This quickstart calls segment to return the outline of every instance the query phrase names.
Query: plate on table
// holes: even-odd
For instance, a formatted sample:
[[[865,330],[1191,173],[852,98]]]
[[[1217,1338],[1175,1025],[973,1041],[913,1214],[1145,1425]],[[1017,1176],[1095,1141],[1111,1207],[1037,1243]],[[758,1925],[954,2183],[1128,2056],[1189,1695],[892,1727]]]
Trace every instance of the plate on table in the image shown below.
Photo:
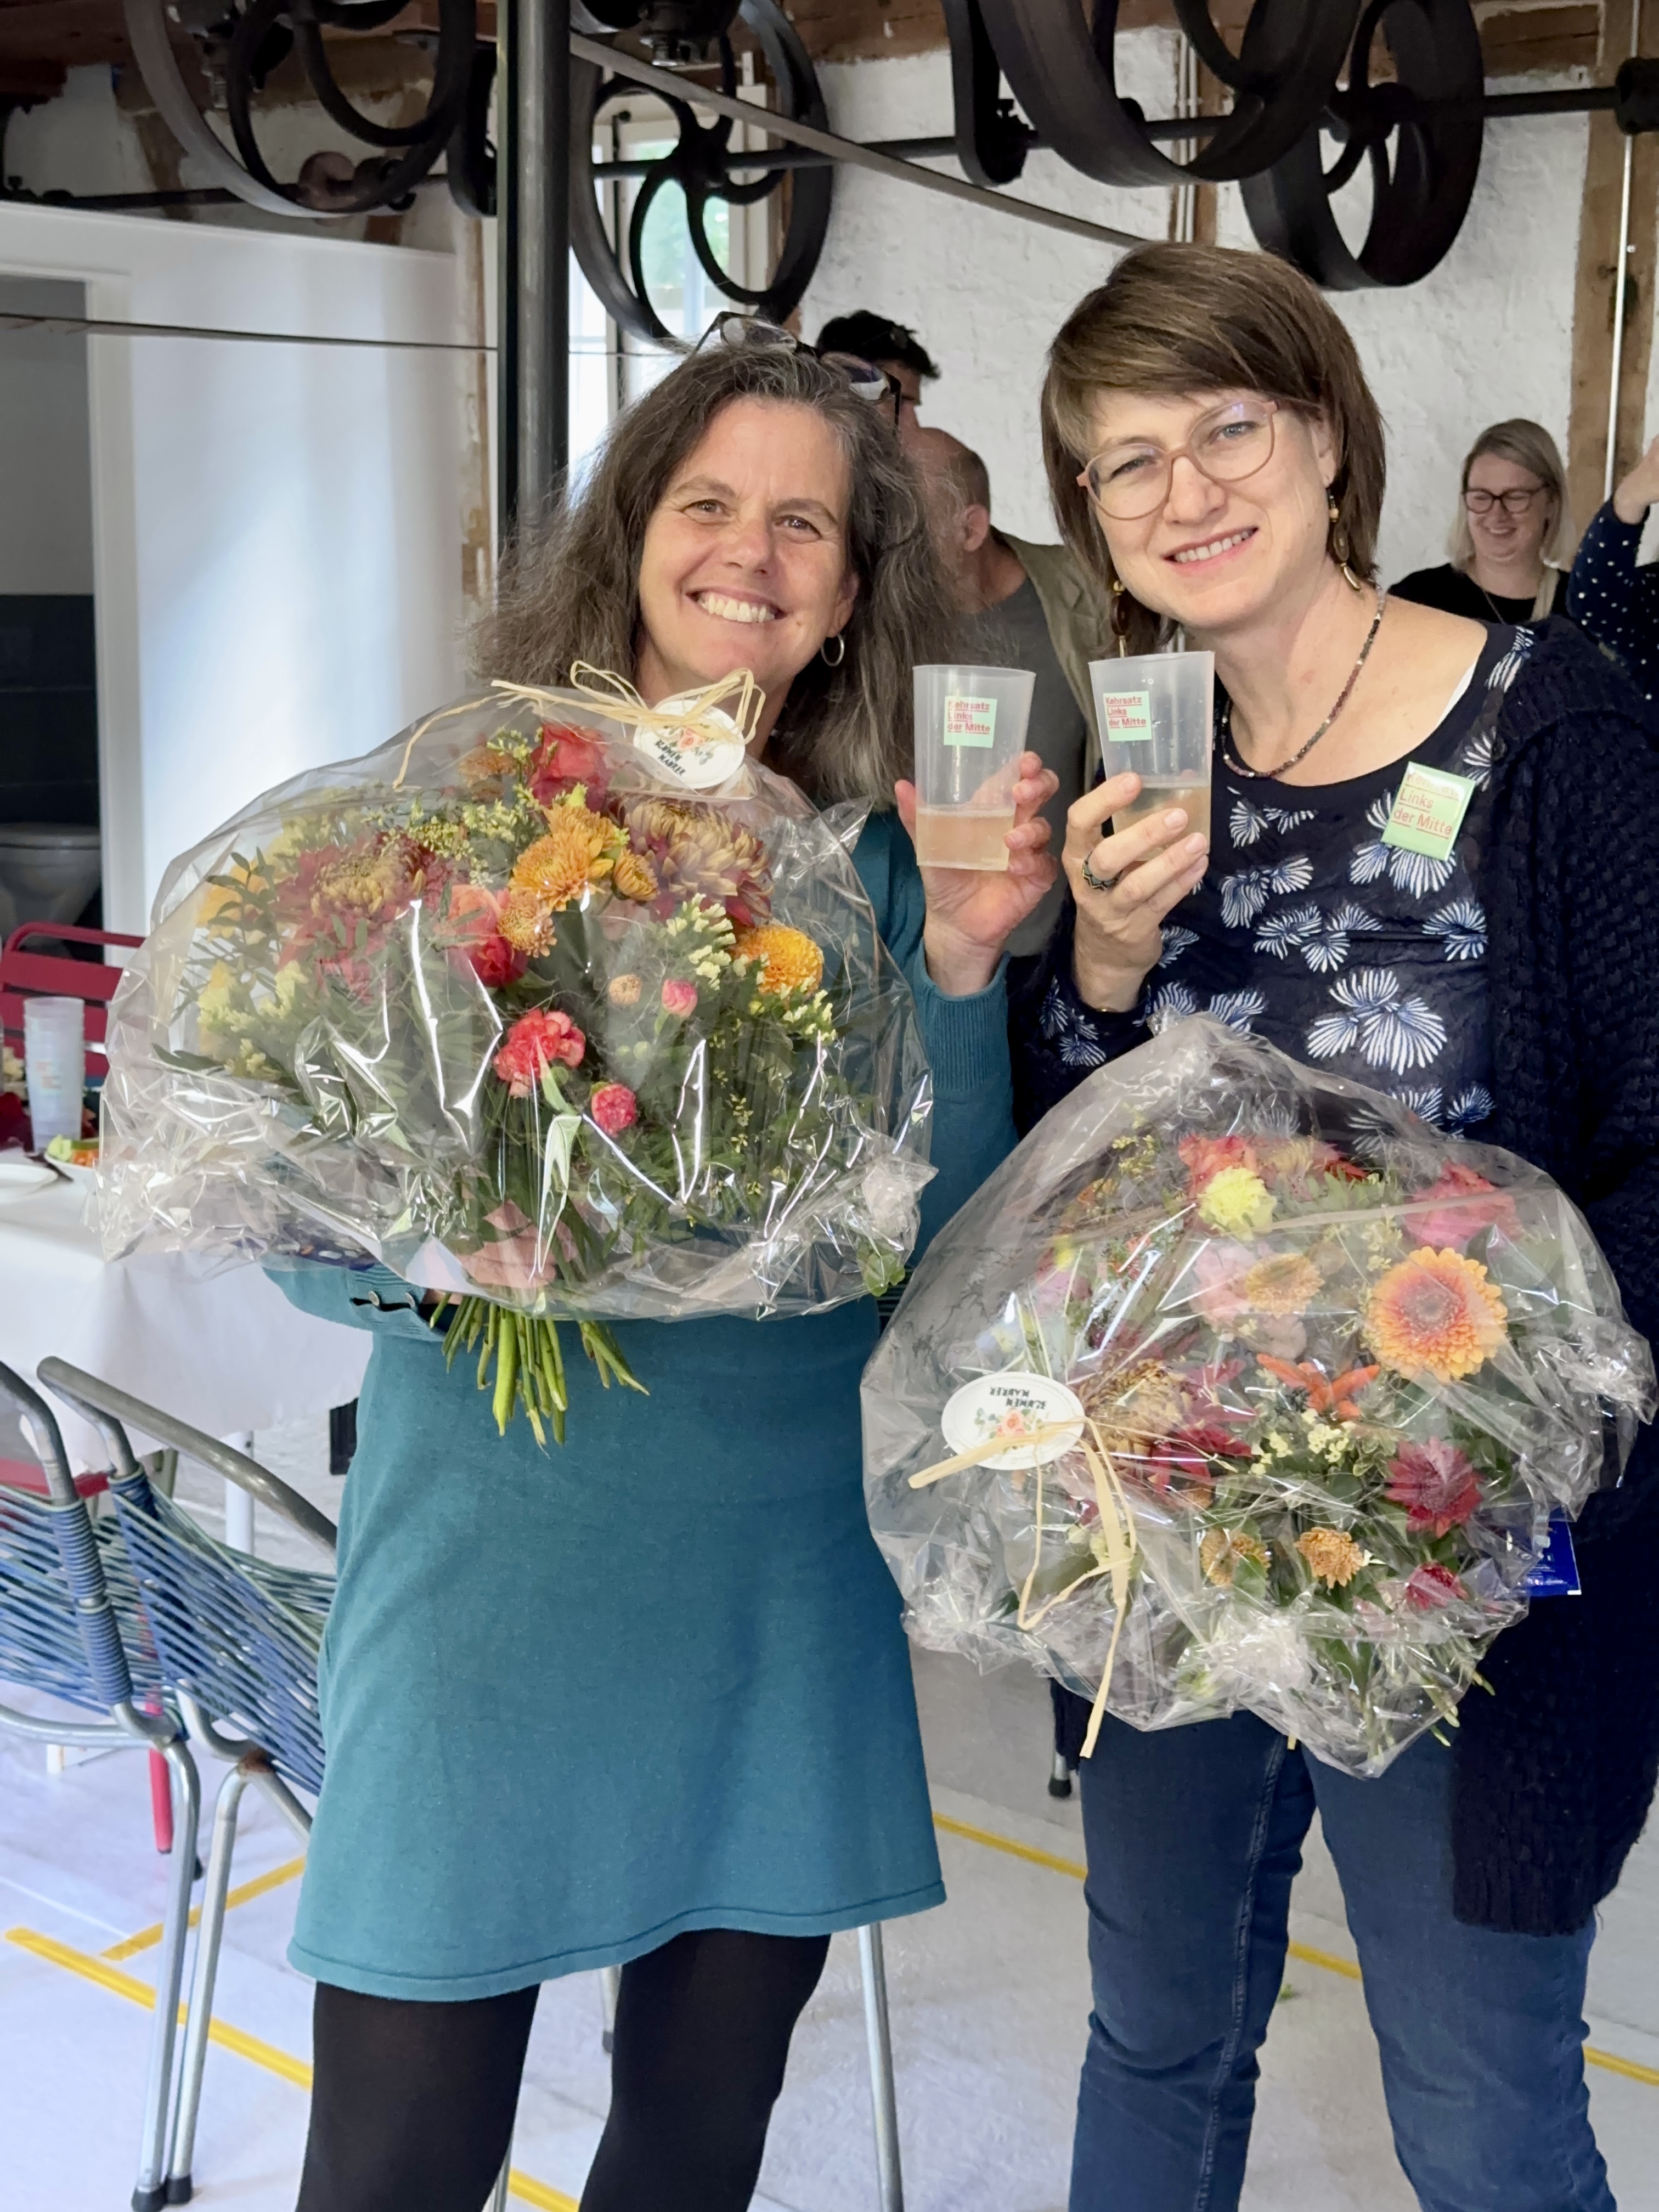
[[[0,1203],[40,1192],[58,1182],[59,1178],[54,1169],[23,1158],[6,1158],[0,1155]]]

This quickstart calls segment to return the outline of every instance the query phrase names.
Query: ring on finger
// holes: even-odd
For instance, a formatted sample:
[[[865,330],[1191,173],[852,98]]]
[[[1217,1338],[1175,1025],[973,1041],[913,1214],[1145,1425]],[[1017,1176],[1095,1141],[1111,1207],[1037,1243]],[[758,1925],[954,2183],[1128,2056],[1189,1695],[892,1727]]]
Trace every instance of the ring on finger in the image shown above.
[[[1090,859],[1086,856],[1082,863],[1081,874],[1085,884],[1091,889],[1097,892],[1109,892],[1115,888],[1119,878],[1115,876],[1103,877],[1097,875],[1091,864]]]

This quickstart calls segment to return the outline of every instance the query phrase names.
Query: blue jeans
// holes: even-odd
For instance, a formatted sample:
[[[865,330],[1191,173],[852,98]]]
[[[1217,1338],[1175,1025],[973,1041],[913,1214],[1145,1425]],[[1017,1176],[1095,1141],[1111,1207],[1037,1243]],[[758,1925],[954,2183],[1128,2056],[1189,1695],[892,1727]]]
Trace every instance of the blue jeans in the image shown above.
[[[1381,2062],[1396,2153],[1425,2212],[1615,2212],[1589,2119],[1582,2010],[1594,1922],[1571,1937],[1516,1936],[1462,1925],[1452,1917],[1449,1803],[1452,1757],[1425,1737],[1378,1779],[1350,1778],[1304,1755],[1252,1716],[1149,1734],[1108,1719],[1079,1778],[1087,1858],[1093,2010],[1080,2087],[1069,2212],[1234,2212],[1243,2185],[1261,2046],[1283,1978],[1291,1889],[1316,1807],[1340,1880]]]

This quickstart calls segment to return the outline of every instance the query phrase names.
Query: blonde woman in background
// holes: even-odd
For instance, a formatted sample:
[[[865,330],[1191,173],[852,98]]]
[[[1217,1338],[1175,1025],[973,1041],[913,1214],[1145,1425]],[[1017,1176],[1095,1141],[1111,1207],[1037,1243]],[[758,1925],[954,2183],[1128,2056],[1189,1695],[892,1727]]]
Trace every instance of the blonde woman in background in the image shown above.
[[[1449,543],[1449,562],[1409,574],[1392,587],[1392,595],[1483,623],[1529,623],[1565,609],[1565,571],[1572,536],[1566,498],[1565,470],[1556,442],[1541,424],[1516,417],[1491,426],[1478,437],[1462,466],[1459,503]]]

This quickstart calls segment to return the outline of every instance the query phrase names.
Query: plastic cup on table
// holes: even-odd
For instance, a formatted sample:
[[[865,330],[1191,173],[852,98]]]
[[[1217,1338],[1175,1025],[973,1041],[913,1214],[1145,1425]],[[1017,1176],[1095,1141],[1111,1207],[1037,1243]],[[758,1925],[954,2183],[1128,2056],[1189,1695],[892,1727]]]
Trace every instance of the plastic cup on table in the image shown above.
[[[1014,787],[1024,745],[1036,674],[1029,670],[960,665],[921,665],[914,668],[915,779],[918,796],[915,846],[919,864],[989,871],[1006,871],[1010,858],[1005,838],[1015,818]]]
[[[35,1149],[41,1152],[54,1137],[80,1138],[85,1075],[84,1004],[77,998],[41,996],[25,999],[23,1008],[25,1078],[28,1092],[31,1129]]]
[[[1139,656],[1121,656],[1089,663],[1104,771],[1107,778],[1132,771],[1141,778],[1142,790],[1133,801],[1111,818],[1119,833],[1155,812],[1182,806],[1188,814],[1189,830],[1206,834],[1209,829],[1213,732],[1213,654],[1208,652],[1174,652]]]

